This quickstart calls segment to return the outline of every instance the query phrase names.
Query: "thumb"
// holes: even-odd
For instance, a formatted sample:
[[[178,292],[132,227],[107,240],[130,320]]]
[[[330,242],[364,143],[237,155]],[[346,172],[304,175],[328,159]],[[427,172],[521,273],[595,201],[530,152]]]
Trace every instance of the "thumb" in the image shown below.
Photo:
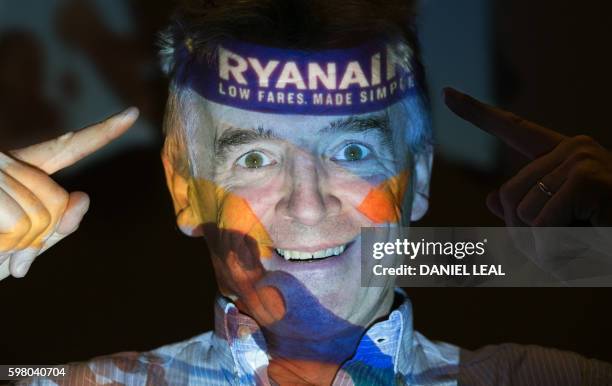
[[[76,231],[81,221],[89,208],[90,202],[89,196],[83,192],[72,192],[70,194],[68,204],[63,216],[58,225],[56,233],[66,236]]]
[[[56,231],[49,236],[45,242],[39,254],[44,252],[67,236],[75,232],[78,228],[84,216],[89,209],[90,201],[89,196],[83,192],[72,192],[69,197],[69,201],[66,209],[56,229]]]
[[[70,193],[68,205],[54,233],[49,236],[45,242],[40,252],[42,253],[63,239],[77,230],[82,220],[89,208],[90,202],[89,196],[83,192],[75,192]]]

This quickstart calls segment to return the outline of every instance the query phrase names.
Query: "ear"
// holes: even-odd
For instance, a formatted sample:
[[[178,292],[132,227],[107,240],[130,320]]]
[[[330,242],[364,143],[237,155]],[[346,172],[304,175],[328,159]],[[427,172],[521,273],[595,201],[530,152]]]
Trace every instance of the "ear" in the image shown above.
[[[196,237],[202,236],[202,228],[196,212],[191,204],[189,197],[189,191],[190,187],[188,179],[178,172],[170,160],[167,153],[164,148],[161,156],[166,178],[166,182],[171,195],[176,216],[177,227],[187,236]]]
[[[420,154],[415,157],[414,173],[415,173],[413,181],[415,185],[411,216],[411,221],[418,221],[425,215],[428,209],[429,201],[429,191],[431,174],[433,159],[433,151],[428,151],[428,152]]]

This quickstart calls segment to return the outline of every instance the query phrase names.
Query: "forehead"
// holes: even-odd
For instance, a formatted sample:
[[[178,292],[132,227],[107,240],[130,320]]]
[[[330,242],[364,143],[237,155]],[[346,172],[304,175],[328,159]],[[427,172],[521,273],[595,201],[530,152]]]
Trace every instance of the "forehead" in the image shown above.
[[[276,114],[248,111],[212,102],[200,97],[198,102],[206,112],[206,118],[211,121],[206,126],[218,136],[225,131],[233,128],[250,129],[257,129],[261,128],[272,131],[277,136],[287,138],[317,136],[323,130],[340,121],[351,118],[360,118],[364,119],[377,118],[386,120],[392,125],[393,121],[400,121],[400,109],[390,107],[380,111],[363,114],[343,115],[335,115],[331,116],[315,115]]]

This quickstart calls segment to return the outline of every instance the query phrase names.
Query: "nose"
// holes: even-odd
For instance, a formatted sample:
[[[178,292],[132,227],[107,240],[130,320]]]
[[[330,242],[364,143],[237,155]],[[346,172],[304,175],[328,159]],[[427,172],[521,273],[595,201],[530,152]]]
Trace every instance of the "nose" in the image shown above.
[[[339,198],[330,192],[329,176],[327,174],[319,160],[306,152],[296,151],[293,156],[289,168],[287,171],[289,188],[288,192],[278,204],[277,210],[280,210],[283,214],[302,224],[310,226],[316,225],[326,218],[339,213],[341,209],[341,202]]]

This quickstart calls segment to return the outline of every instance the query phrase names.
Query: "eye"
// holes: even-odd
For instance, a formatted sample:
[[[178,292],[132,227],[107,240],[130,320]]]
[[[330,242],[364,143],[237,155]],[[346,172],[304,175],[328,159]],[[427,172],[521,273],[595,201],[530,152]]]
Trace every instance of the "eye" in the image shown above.
[[[267,155],[260,151],[252,151],[245,154],[239,158],[236,162],[236,164],[244,168],[251,169],[255,169],[271,165],[273,162]]]
[[[346,161],[350,162],[363,160],[368,157],[371,152],[369,148],[363,145],[355,143],[350,143],[341,148],[336,155],[332,157],[333,160],[340,161]]]

